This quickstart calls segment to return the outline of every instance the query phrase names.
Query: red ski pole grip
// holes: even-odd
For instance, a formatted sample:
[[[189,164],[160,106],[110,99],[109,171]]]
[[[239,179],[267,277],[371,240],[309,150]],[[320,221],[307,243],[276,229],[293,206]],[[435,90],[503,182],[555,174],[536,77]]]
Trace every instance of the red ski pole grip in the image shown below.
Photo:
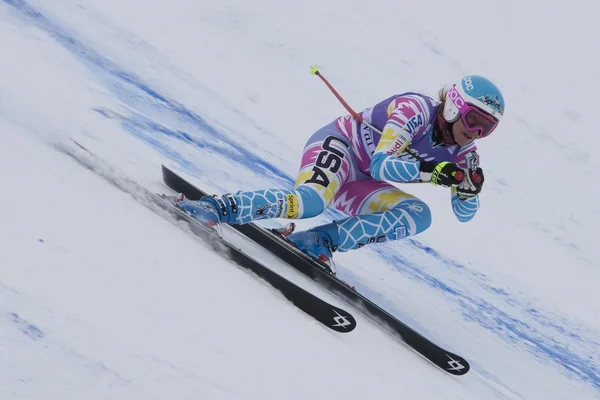
[[[465,176],[464,177],[464,172],[460,171],[456,171],[452,173],[452,175],[457,181],[461,181],[463,180]]]
[[[482,182],[482,178],[480,174],[474,173],[471,176],[472,181],[476,184],[480,184]]]

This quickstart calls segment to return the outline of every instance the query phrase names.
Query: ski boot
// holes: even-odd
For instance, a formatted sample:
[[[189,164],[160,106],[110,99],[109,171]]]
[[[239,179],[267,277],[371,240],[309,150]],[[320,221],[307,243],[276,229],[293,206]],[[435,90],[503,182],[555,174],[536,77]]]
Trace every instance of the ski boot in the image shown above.
[[[333,222],[328,224],[312,228],[308,230],[290,234],[285,238],[297,248],[304,253],[326,265],[330,274],[336,276],[336,268],[332,258],[332,254],[337,248],[339,239],[337,223]]]
[[[196,201],[189,200],[181,193],[173,197],[168,198],[173,202],[175,206],[202,223],[216,229],[221,235],[221,223],[223,218],[219,212],[217,201],[211,196],[206,196]]]

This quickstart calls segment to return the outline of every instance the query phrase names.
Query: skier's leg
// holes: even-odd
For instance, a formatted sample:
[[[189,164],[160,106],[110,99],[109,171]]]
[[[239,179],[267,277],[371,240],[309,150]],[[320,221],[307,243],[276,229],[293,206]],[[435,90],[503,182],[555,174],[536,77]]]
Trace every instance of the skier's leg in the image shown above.
[[[427,229],[431,224],[431,215],[429,207],[422,201],[412,195],[408,194],[385,182],[373,180],[364,180],[349,183],[343,186],[336,196],[333,204],[338,209],[353,216],[309,229],[306,233],[300,232],[294,235],[306,234],[304,236],[309,242],[318,241],[320,237],[326,237],[331,251],[345,251],[360,248],[367,244],[396,240],[415,235]],[[310,255],[312,246],[308,243],[297,247],[305,247]],[[305,236],[310,232],[313,236]],[[290,239],[295,239],[293,234]],[[317,253],[312,255],[318,257]]]
[[[355,193],[358,204],[355,209],[352,217],[346,218],[335,222],[338,228],[339,238],[338,251],[346,251],[359,248],[367,244],[401,239],[419,234],[430,227],[432,219],[430,210],[426,203],[415,197],[385,182],[371,180],[349,183],[339,195],[338,200],[344,195],[352,197]],[[338,201],[335,206],[342,209],[346,208]]]
[[[198,201],[183,200],[175,204],[195,217],[210,223],[244,224],[258,219],[277,218],[299,219],[313,217],[323,212],[331,203],[340,187],[356,178],[359,172],[347,138],[337,131],[333,123],[317,131],[308,141],[305,147],[300,169],[294,190],[284,189],[269,189],[254,191],[239,191],[234,194],[206,197]]]

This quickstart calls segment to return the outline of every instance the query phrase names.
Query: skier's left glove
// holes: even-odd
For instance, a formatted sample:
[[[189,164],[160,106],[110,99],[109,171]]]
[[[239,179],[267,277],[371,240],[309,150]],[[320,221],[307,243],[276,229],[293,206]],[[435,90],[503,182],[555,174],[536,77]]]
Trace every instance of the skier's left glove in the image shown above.
[[[467,200],[472,198],[479,194],[482,188],[484,181],[484,177],[483,170],[479,167],[474,171],[469,170],[465,172],[465,177],[461,183],[456,186],[456,192],[458,197],[462,200]]]
[[[464,175],[464,171],[457,164],[450,162],[421,161],[419,167],[420,173],[420,177],[423,182],[427,182],[437,186],[437,185],[449,187],[457,185],[462,182]]]

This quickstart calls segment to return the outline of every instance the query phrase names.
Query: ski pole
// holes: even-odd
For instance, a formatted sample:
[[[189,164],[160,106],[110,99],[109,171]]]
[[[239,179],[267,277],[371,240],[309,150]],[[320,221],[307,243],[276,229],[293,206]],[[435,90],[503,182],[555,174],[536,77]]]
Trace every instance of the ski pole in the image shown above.
[[[338,100],[351,115],[357,120],[372,130],[382,135],[382,131],[367,121],[350,107],[350,106],[324,76],[320,72],[318,66],[311,66],[310,69],[311,74],[318,76],[327,86],[334,95]],[[407,147],[404,151],[405,151],[420,162],[425,162],[426,160],[416,153]],[[453,177],[459,181],[462,181],[464,178],[464,173],[460,171],[453,172]]]

